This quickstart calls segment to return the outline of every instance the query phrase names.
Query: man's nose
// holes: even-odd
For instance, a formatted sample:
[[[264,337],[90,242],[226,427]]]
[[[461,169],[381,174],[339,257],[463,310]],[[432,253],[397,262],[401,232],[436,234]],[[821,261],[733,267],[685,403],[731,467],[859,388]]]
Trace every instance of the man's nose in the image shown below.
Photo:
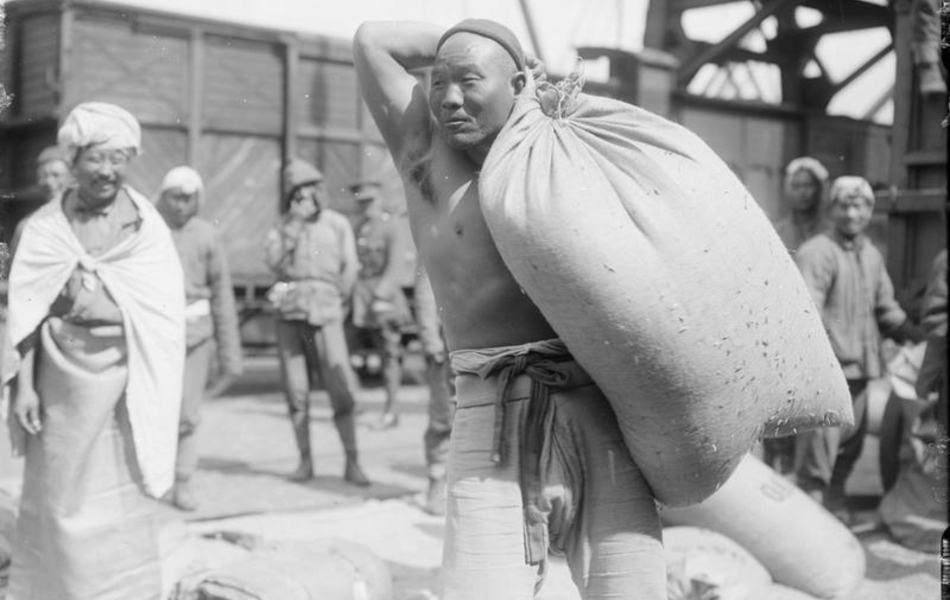
[[[113,165],[107,160],[101,162],[96,170],[96,173],[102,176],[110,176],[114,173],[115,169]]]
[[[442,99],[441,105],[443,108],[454,109],[460,107],[462,104],[462,95],[458,85],[448,85]]]

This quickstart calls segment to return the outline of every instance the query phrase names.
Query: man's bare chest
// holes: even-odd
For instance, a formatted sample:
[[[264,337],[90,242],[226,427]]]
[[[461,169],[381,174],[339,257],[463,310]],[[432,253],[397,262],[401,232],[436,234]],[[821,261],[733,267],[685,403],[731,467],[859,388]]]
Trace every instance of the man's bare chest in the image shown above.
[[[420,253],[449,254],[462,253],[469,256],[476,256],[487,251],[494,252],[494,245],[480,208],[478,197],[478,175],[470,163],[457,157],[451,150],[435,148],[428,163],[425,180],[409,182],[407,198],[414,237]]]

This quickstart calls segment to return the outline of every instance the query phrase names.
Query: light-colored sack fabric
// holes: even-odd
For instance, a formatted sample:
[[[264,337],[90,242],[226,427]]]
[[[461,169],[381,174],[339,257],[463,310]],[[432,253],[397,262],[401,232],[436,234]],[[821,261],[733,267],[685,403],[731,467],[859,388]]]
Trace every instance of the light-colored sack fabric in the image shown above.
[[[159,600],[162,582],[155,506],[136,485],[141,478],[132,446],[132,434],[124,395],[128,370],[123,337],[101,338],[88,333],[88,329],[52,318],[40,327],[40,345],[37,351],[36,386],[43,410],[43,430],[39,435],[26,437],[24,477],[8,595],[8,600],[94,598],[98,600]]]
[[[756,600],[819,600],[817,597],[799,590],[775,583],[762,590],[755,596]]]
[[[933,554],[939,553],[941,536],[948,526],[948,498],[950,491],[948,484],[948,459],[946,451],[946,426],[940,423],[936,408],[936,402],[904,401],[902,406],[903,424],[899,455],[899,470],[893,487],[884,495],[878,509],[882,520],[896,540],[904,546]]]
[[[668,527],[663,530],[663,544],[667,562],[668,600],[705,600],[712,597],[718,600],[748,600],[761,597],[760,592],[772,585],[772,578],[766,569],[746,550],[727,537],[714,531],[696,527]]]
[[[861,544],[845,526],[819,504],[760,460],[750,454],[745,456],[730,479],[722,488],[701,504],[677,508],[662,507],[660,515],[665,524],[705,528],[725,535],[753,555],[769,572],[775,582],[826,599],[842,600],[849,597],[862,580],[865,572],[865,556]]]
[[[185,347],[185,305],[184,278],[178,256],[169,230],[151,202],[127,185],[124,190],[132,200],[142,219],[140,230],[97,257],[92,257],[83,248],[73,232],[59,202],[47,203],[27,219],[11,268],[9,287],[9,323],[1,381],[5,386],[16,376],[19,357],[12,349],[34,332],[48,315],[50,307],[77,266],[96,273],[122,313],[129,372],[125,393],[135,444],[135,450],[147,492],[160,498],[174,482],[174,456],[177,442]]]
[[[390,600],[392,596],[392,578],[386,564],[368,549],[355,543],[327,539],[319,540],[273,542],[253,550],[249,556],[209,573],[198,587],[198,598],[204,600]]]
[[[682,127],[639,108],[618,101],[580,94],[561,119],[543,113],[530,83],[486,159],[478,182],[482,212],[506,265],[580,363],[591,374],[613,405],[629,448],[660,500],[671,505],[702,501],[722,484],[758,437],[852,422],[850,395],[816,310],[800,275],[766,216],[722,160],[701,139]]]

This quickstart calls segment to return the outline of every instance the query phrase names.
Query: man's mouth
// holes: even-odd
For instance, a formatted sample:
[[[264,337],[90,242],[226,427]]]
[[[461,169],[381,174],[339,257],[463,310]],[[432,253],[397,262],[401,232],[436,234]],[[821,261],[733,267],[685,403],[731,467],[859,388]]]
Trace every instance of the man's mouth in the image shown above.
[[[462,117],[452,117],[444,121],[444,126],[449,129],[456,130],[463,128],[470,124],[470,120]]]
[[[99,189],[103,189],[109,187],[115,187],[115,182],[110,180],[99,180],[93,182],[93,187]]]

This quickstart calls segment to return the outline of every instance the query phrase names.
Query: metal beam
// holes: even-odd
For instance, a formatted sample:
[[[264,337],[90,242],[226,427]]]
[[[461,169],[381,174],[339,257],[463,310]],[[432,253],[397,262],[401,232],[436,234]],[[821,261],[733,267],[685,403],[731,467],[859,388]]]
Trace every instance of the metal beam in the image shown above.
[[[739,62],[752,61],[768,63],[777,63],[783,61],[787,56],[775,51],[758,52],[735,46],[730,48],[722,50],[716,58],[706,62],[716,64],[722,64],[728,62]],[[693,42],[693,48],[707,49],[715,47],[715,45],[707,42]]]
[[[720,5],[733,3],[737,0],[669,0],[670,12],[679,12],[699,8],[703,8]]]
[[[858,67],[851,73],[839,82],[834,83],[831,89],[832,96],[837,93],[849,85],[877,63],[894,49],[894,44],[891,42]]]
[[[710,62],[715,62],[720,55],[734,46],[750,32],[755,29],[767,18],[782,9],[792,4],[792,0],[776,0],[761,8],[755,15],[740,26],[720,42],[708,48],[692,59],[681,69],[678,75],[678,81],[681,86],[685,86],[692,78],[703,64]]]
[[[880,95],[875,101],[865,112],[861,117],[866,120],[871,120],[884,106],[893,97],[895,86],[891,84],[890,88]]]
[[[651,48],[662,49],[667,45],[668,20],[674,17],[672,16],[669,9],[668,0],[648,0],[648,5],[646,13],[646,23],[643,43],[644,47]]]
[[[801,0],[798,5],[816,10],[822,13],[826,20],[832,19],[846,23],[858,19],[874,19],[884,25],[892,23],[894,16],[893,10],[888,5],[880,5],[858,0],[836,0],[832,1],[826,0]]]

